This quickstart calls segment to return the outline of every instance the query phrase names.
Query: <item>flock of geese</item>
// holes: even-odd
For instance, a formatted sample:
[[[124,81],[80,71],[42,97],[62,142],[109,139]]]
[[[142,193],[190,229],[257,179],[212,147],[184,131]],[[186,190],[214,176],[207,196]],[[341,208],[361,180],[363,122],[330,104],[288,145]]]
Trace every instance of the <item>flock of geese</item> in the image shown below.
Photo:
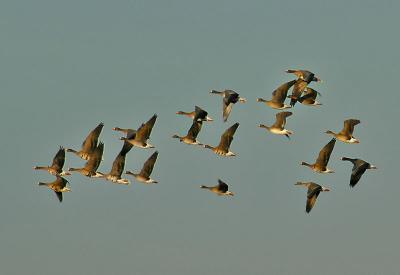
[[[57,178],[51,183],[38,182],[40,186],[46,186],[55,192],[61,203],[63,199],[63,193],[71,191],[69,183],[64,177],[74,172],[90,178],[101,178],[117,184],[129,185],[131,180],[122,178],[126,156],[133,147],[145,149],[156,148],[148,142],[157,118],[155,113],[149,120],[141,125],[137,130],[133,129],[114,127],[113,131],[118,131],[126,135],[120,138],[123,142],[123,146],[113,162],[110,172],[106,173],[97,171],[103,158],[104,143],[99,142],[99,137],[104,126],[102,122],[88,134],[79,151],[69,148],[60,147],[53,159],[51,166],[34,166],[34,170],[44,170]],[[304,105],[317,106],[323,105],[316,100],[319,92],[307,86],[312,82],[322,82],[313,72],[305,70],[288,70],[285,72],[293,74],[298,78],[283,84],[273,91],[271,100],[258,98],[256,102],[261,102],[274,109],[280,110],[293,108],[297,101]],[[223,132],[218,145],[214,146],[201,143],[196,139],[204,123],[213,121],[206,111],[195,105],[195,110],[190,112],[179,111],[175,114],[187,116],[193,121],[185,137],[177,134],[171,136],[188,145],[198,145],[211,150],[216,154],[225,157],[233,157],[237,155],[229,149],[235,133],[239,127],[239,123],[235,123]],[[327,167],[332,152],[337,140],[351,144],[359,143],[358,139],[353,136],[354,127],[361,122],[356,119],[346,119],[342,130],[337,133],[329,130],[325,132],[333,137],[320,151],[317,158],[313,164],[302,161],[301,165],[307,166],[313,171],[319,173],[333,173],[334,171]],[[221,91],[211,90],[211,94],[222,96],[223,105],[222,118],[226,123],[234,105],[238,102],[245,104],[246,100],[233,90],[227,90]],[[125,175],[131,176],[140,182],[147,184],[158,183],[158,181],[150,177],[158,156],[157,150],[145,162],[141,170],[136,173],[126,170]],[[293,132],[285,128],[287,118],[294,113],[287,111],[282,111],[276,114],[276,121],[270,127],[260,123],[259,127],[265,129],[274,134],[286,136],[289,140]],[[352,162],[353,166],[350,178],[350,187],[354,187],[367,169],[377,169],[375,166],[363,160],[355,158],[342,157],[341,160]],[[315,204],[320,193],[331,190],[314,182],[298,182],[294,185],[307,187],[306,213],[309,213]],[[72,153],[86,161],[85,166],[78,168],[69,168],[67,172],[63,170],[66,152]],[[234,196],[226,183],[218,178],[218,184],[214,186],[201,185],[200,188],[206,189],[221,196]],[[290,106],[284,103],[287,98],[290,98]],[[291,87],[293,93],[287,95]]]

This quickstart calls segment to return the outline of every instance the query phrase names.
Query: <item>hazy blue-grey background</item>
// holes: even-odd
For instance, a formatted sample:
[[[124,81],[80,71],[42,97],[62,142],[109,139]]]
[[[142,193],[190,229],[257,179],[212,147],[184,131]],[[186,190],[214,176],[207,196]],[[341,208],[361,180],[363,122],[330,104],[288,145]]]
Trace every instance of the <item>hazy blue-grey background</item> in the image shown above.
[[[2,131],[0,203],[1,213],[0,240],[0,274],[161,274],[181,275],[194,274],[399,274],[400,266],[398,152],[398,97],[400,3],[396,1],[151,1],[56,1],[52,0],[24,1],[3,0],[0,5],[0,86],[1,90],[0,117]],[[31,170],[33,165],[49,165],[59,145],[78,148],[90,130],[103,120],[105,126],[100,138],[105,144],[104,160],[99,170],[107,173],[122,144],[111,128],[116,126],[136,128],[155,113],[159,116],[150,139],[161,153],[152,175],[161,182],[157,185],[147,186],[133,182],[131,186],[118,186],[102,180],[87,179],[78,174],[68,177],[72,188],[61,205],[50,190],[36,186],[38,181],[52,181],[53,177],[44,172]],[[320,108],[296,105],[286,127],[295,132],[291,140],[270,134],[256,127],[259,123],[272,124],[276,111],[256,102],[257,97],[268,98],[278,85],[294,78],[283,71],[289,68],[304,68],[314,72],[325,81],[311,85],[324,95],[319,99],[324,105]],[[220,158],[207,150],[181,144],[170,136],[175,133],[184,134],[190,126],[190,119],[174,115],[177,110],[191,111],[195,104],[205,108],[216,121],[204,126],[198,138],[204,143],[217,144],[222,132],[236,121],[241,123],[231,147],[238,155],[235,159]],[[330,140],[324,130],[340,131],[345,118],[357,118],[362,121],[353,134],[362,141],[357,146],[337,142],[329,166],[337,172],[330,175],[319,175],[298,164],[303,160],[312,162],[322,146]],[[235,105],[227,124],[221,121],[221,98],[209,94],[209,89],[234,89],[248,99],[248,103]],[[310,215],[304,214],[306,190],[292,185],[299,180],[311,180],[332,188],[332,192],[322,194]],[[377,171],[368,171],[353,191],[348,186],[352,164],[338,160],[341,156],[360,157],[378,166]],[[219,197],[198,188],[202,184],[214,185],[218,178],[225,180],[237,194],[234,198]],[[126,169],[137,170],[153,151],[134,148],[127,157]],[[68,153],[65,168],[81,166],[85,162]]]

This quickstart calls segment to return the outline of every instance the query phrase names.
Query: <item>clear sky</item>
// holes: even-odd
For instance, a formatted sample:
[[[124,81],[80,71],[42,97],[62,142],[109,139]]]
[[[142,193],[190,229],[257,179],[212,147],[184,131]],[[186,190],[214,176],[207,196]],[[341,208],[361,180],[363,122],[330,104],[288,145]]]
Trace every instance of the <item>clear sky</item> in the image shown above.
[[[399,17],[400,3],[396,1],[149,1],[55,0],[19,1],[3,0],[0,5],[0,85],[1,89],[0,118],[2,128],[0,206],[1,210],[0,243],[0,274],[62,275],[77,274],[101,275],[120,274],[156,275],[316,274],[329,275],[399,274],[400,221],[398,217],[400,188],[397,174],[399,98],[397,88],[400,58]],[[129,186],[118,186],[102,180],[92,180],[77,174],[68,178],[72,188],[61,204],[50,190],[37,186],[37,181],[51,181],[55,178],[42,171],[33,171],[31,166],[49,164],[59,146],[78,148],[90,130],[102,121],[105,125],[100,138],[105,144],[104,160],[99,170],[107,173],[122,143],[111,129],[116,126],[136,128],[155,113],[159,116],[150,139],[160,153],[152,175],[160,184],[148,186],[134,182]],[[288,118],[287,127],[295,132],[291,140],[265,132],[256,125],[273,123],[276,111],[256,102],[257,97],[269,98],[275,87],[294,78],[283,71],[290,68],[304,68],[314,72],[325,82],[310,85],[322,94],[320,109],[296,104],[293,116]],[[198,138],[203,143],[216,144],[224,130],[236,122],[240,123],[231,148],[238,156],[232,159],[218,157],[208,150],[181,144],[170,136],[176,133],[184,134],[190,126],[190,119],[174,115],[177,110],[191,111],[198,104],[216,120],[204,126]],[[330,140],[325,130],[339,131],[347,118],[361,119],[353,134],[362,141],[357,146],[337,142],[329,165],[337,173],[323,176],[299,165],[302,160],[313,162],[322,146]],[[209,94],[209,89],[234,89],[248,99],[248,103],[235,105],[227,123],[222,123],[221,98]],[[377,171],[367,171],[354,190],[348,187],[352,164],[338,160],[343,156],[363,158],[379,167]],[[305,214],[306,190],[293,185],[298,180],[315,182],[332,188],[330,193],[322,193],[310,215]],[[214,185],[219,177],[227,182],[237,196],[231,198],[219,197],[198,187],[203,184]],[[127,156],[126,169],[138,170],[153,151],[135,148]],[[65,167],[79,167],[85,162],[68,152]]]

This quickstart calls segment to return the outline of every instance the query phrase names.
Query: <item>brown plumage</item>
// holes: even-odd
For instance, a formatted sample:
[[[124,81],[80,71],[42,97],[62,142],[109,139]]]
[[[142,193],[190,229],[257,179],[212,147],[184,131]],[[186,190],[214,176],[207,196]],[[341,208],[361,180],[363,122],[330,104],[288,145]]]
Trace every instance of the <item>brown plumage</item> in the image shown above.
[[[280,112],[276,114],[276,120],[274,124],[270,126],[265,126],[267,125],[261,124],[259,126],[260,128],[264,128],[271,132],[271,133],[280,135],[284,135],[288,138],[290,139],[290,137],[289,135],[293,134],[293,132],[284,128],[286,124],[286,118],[292,115],[292,112]]]
[[[103,128],[104,124],[100,122],[96,128],[92,130],[86,138],[83,143],[80,151],[77,151],[68,147],[67,152],[71,152],[75,154],[81,158],[85,160],[89,160],[90,157],[94,150],[96,149],[98,141],[99,136]]]
[[[61,203],[63,199],[62,191],[63,192],[67,192],[71,191],[70,187],[68,185],[68,181],[62,177],[58,175],[56,176],[56,180],[50,183],[39,182],[39,186],[46,186],[50,189],[54,191],[58,198]]]
[[[229,150],[230,145],[233,140],[233,136],[235,133],[240,123],[236,123],[233,125],[224,132],[221,136],[219,145],[215,147],[208,145],[204,145],[204,148],[206,148],[210,149],[215,153],[222,156],[236,156],[236,154]]]
[[[186,136],[180,136],[176,134],[171,137],[176,138],[180,140],[180,141],[190,145],[203,145],[197,141],[197,137],[202,127],[202,121],[200,120],[201,121],[194,120],[189,130],[188,131]]]
[[[134,176],[136,180],[148,184],[154,183],[158,183],[158,181],[151,179],[150,176],[152,172],[156,161],[158,156],[158,151],[156,151],[147,159],[142,168],[139,174],[134,173],[130,171],[126,171],[126,174]]]
[[[176,112],[176,114],[180,115],[184,115],[192,119],[192,120],[201,121],[213,121],[213,119],[212,118],[208,116],[208,112],[197,106],[195,106],[195,110],[191,112],[187,112],[181,111]]]
[[[62,176],[70,175],[71,174],[67,172],[62,170],[63,167],[65,162],[65,150],[61,145],[58,151],[54,157],[51,166],[34,166],[33,168],[36,170],[45,170],[49,172],[51,174],[57,176],[57,175]]]
[[[331,154],[335,144],[336,140],[334,137],[333,139],[324,146],[319,153],[318,158],[317,158],[315,163],[313,164],[309,164],[305,162],[302,162],[301,165],[304,165],[309,167],[310,168],[314,171],[320,173],[333,173],[334,171],[327,168],[327,165],[329,161],[330,157]]]
[[[113,182],[115,183],[129,185],[130,181],[126,179],[121,178],[125,165],[126,154],[127,154],[126,148],[123,147],[123,148],[118,154],[113,162],[112,167],[110,172],[106,174],[100,173],[102,172],[96,172],[101,175],[100,176],[100,177]]]
[[[320,193],[321,192],[330,191],[330,189],[322,186],[313,182],[298,182],[294,185],[303,186],[307,188],[308,188],[306,206],[306,212],[309,213],[312,209],[313,208]]]
[[[313,89],[308,87],[307,86],[304,92],[304,95],[299,98],[298,100],[301,104],[313,106],[316,106],[323,105],[317,101],[316,100],[317,95],[320,95],[320,93]]]
[[[120,139],[126,141],[134,146],[147,149],[148,148],[154,148],[154,146],[149,143],[148,144],[148,140],[152,131],[152,130],[157,118],[157,114],[154,114],[147,122],[143,124],[139,127],[134,135],[125,137],[121,137]]]
[[[355,159],[346,157],[342,157],[341,160],[345,161],[349,161],[353,163],[352,174],[351,172],[350,183],[350,187],[354,187],[359,181],[361,177],[367,169],[377,169],[377,167],[363,160],[359,159]]]
[[[298,101],[306,87],[308,83],[302,79],[298,79],[294,85],[292,91],[292,93],[290,97],[291,98],[290,105],[293,107],[297,101]]]
[[[200,188],[207,189],[214,193],[215,193],[220,196],[224,196],[222,195],[229,196],[234,196],[234,193],[228,190],[229,189],[228,185],[224,182],[222,180],[218,179],[218,185],[209,187],[210,186],[201,185]]]
[[[341,132],[337,133],[337,134],[329,130],[325,133],[332,135],[337,139],[343,142],[348,143],[357,143],[361,142],[357,139],[353,137],[354,126],[359,124],[360,122],[360,120],[356,119],[349,119],[344,121],[344,126]]]
[[[223,98],[223,121],[226,122],[231,112],[232,108],[235,103],[239,102],[243,103],[246,102],[246,99],[239,96],[239,94],[232,90],[225,90],[221,92],[215,90],[211,90],[210,94],[217,94],[222,96]]]
[[[288,73],[291,73],[296,75],[299,78],[297,79],[301,79],[309,83],[312,81],[318,82],[322,82],[323,81],[319,78],[315,76],[315,74],[309,71],[305,70],[296,70],[290,69],[285,71]]]
[[[104,147],[104,145],[101,141],[94,151],[90,156],[89,160],[88,160],[83,168],[69,168],[69,171],[74,172],[78,172],[85,176],[90,177],[100,177],[103,175],[99,173],[98,174],[97,170],[102,160],[102,158]]]
[[[283,84],[273,91],[271,100],[266,100],[262,98],[258,98],[256,102],[264,102],[264,103],[272,108],[280,110],[282,109],[291,108],[291,106],[284,104],[285,99],[286,101],[288,91],[296,82],[296,80],[292,80]]]

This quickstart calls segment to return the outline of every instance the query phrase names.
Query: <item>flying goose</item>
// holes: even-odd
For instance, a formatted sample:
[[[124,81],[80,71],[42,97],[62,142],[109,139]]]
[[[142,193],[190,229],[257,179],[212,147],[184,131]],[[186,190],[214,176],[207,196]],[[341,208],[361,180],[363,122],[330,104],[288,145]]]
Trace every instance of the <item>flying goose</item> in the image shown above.
[[[136,134],[136,130],[127,128],[125,128],[113,127],[112,130],[121,132],[126,134],[126,138],[129,139],[134,139],[134,138]],[[123,147],[121,151],[123,151],[127,153],[132,149],[133,145],[127,141],[125,139]]]
[[[90,156],[96,148],[97,147],[98,139],[104,125],[103,123],[100,123],[96,128],[92,130],[86,138],[83,143],[80,151],[77,151],[73,149],[68,148],[66,152],[71,152],[75,154],[81,158],[85,160],[89,160]]]
[[[38,185],[41,186],[46,186],[55,192],[56,195],[60,202],[62,202],[63,198],[62,192],[67,192],[71,191],[70,187],[68,185],[68,181],[62,177],[58,175],[56,175],[56,180],[50,183],[39,182]]]
[[[316,100],[317,95],[320,95],[320,93],[313,89],[308,87],[307,86],[304,92],[304,95],[297,100],[301,103],[301,104],[313,106],[316,106],[323,105],[317,101]]]
[[[180,136],[176,134],[171,137],[176,138],[180,140],[180,142],[183,142],[190,145],[203,145],[197,141],[197,137],[202,127],[202,121],[198,121],[194,120],[192,124],[192,125],[188,131],[186,136]]]
[[[322,186],[313,182],[298,182],[294,185],[303,186],[307,188],[308,188],[306,206],[306,212],[309,213],[315,204],[318,196],[319,196],[320,192],[330,191],[330,189]]]
[[[353,163],[353,166],[350,181],[350,187],[354,187],[357,184],[361,177],[367,169],[377,169],[377,167],[363,160],[359,159],[355,159],[346,157],[342,157],[341,160],[345,161],[349,161]]]
[[[118,154],[113,162],[111,170],[108,174],[104,174],[100,172],[97,173],[100,174],[100,177],[113,182],[114,183],[129,185],[130,181],[126,179],[121,178],[125,165],[126,154],[130,149],[127,151],[125,145],[120,152]]]
[[[285,112],[280,112],[276,114],[276,122],[271,126],[267,126],[263,124],[260,124],[259,126],[260,128],[264,128],[271,132],[271,133],[279,135],[284,135],[288,138],[290,139],[290,137],[289,135],[293,134],[293,132],[284,128],[286,124],[286,119],[287,117],[292,115],[292,112],[288,112],[284,111]]]
[[[65,176],[70,175],[70,173],[62,170],[65,160],[65,150],[61,145],[58,151],[55,156],[54,155],[53,161],[51,166],[34,166],[33,168],[36,170],[45,170],[49,172],[51,174],[57,176],[57,175],[61,176]]]
[[[126,171],[126,174],[131,175],[137,179],[139,181],[148,184],[154,183],[158,183],[158,181],[151,179],[150,176],[153,170],[153,168],[158,156],[158,151],[156,151],[147,159],[142,168],[139,174],[134,173],[130,171]]]
[[[175,113],[179,115],[184,115],[192,119],[192,120],[201,121],[213,121],[213,119],[212,118],[208,116],[208,112],[197,106],[195,106],[195,111],[189,112],[179,111]]]
[[[312,81],[318,82],[322,82],[323,81],[319,78],[315,76],[315,74],[309,71],[305,70],[297,70],[290,69],[286,70],[287,73],[291,73],[295,74],[298,78],[299,79],[305,80],[308,84],[309,83]]]
[[[88,160],[83,168],[69,168],[69,171],[74,172],[78,172],[85,176],[90,177],[100,177],[103,175],[99,173],[98,174],[97,170],[101,162],[104,148],[104,145],[101,141],[94,151],[90,156],[89,160]]]
[[[215,193],[219,196],[234,196],[234,193],[230,191],[228,191],[228,185],[224,182],[222,180],[218,179],[218,185],[210,187],[209,186],[201,185],[200,188],[207,189],[214,193]]]
[[[219,145],[216,147],[211,146],[206,144],[204,148],[212,149],[211,150],[218,155],[225,156],[236,156],[236,154],[229,150],[229,148],[233,139],[233,135],[234,135],[240,123],[236,123],[233,125],[224,132],[221,136]]]
[[[308,84],[305,80],[299,78],[295,83],[293,87],[291,96],[288,96],[291,98],[290,105],[293,107],[297,101],[298,101]]]
[[[133,137],[121,137],[120,139],[128,142],[134,146],[147,149],[148,148],[154,148],[154,146],[149,143],[148,142],[153,127],[155,123],[157,118],[157,114],[154,114],[148,121],[140,126]]]
[[[223,98],[223,121],[226,122],[231,112],[233,105],[234,104],[238,102],[238,101],[242,103],[246,102],[246,99],[239,96],[239,94],[232,90],[225,90],[221,92],[215,90],[211,90],[210,94],[217,94],[222,96]]]
[[[354,119],[349,119],[344,121],[344,126],[341,132],[337,133],[337,134],[329,130],[324,133],[326,133],[332,135],[337,139],[343,142],[348,143],[357,143],[361,142],[357,139],[353,137],[354,126],[360,123],[360,120]]]
[[[283,84],[273,91],[271,100],[266,100],[262,98],[258,98],[256,102],[264,102],[264,103],[272,108],[280,110],[283,109],[291,108],[291,106],[284,104],[284,102],[287,97],[288,90],[296,83],[296,80],[292,80]]]
[[[301,165],[304,165],[309,167],[310,168],[314,171],[320,173],[333,173],[334,171],[327,168],[327,165],[331,154],[335,144],[336,140],[335,138],[332,138],[321,150],[315,163],[313,164],[309,164],[305,162],[301,162]]]

